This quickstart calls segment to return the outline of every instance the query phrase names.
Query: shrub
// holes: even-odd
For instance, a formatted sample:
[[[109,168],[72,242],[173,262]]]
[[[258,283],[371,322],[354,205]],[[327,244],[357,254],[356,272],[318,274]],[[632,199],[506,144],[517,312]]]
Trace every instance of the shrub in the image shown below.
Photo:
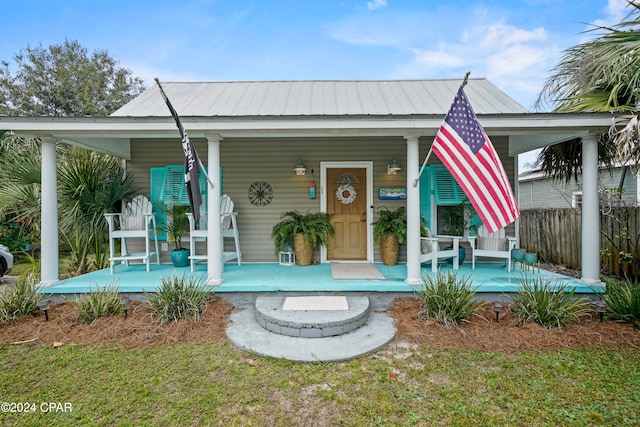
[[[520,323],[537,323],[548,329],[559,328],[575,320],[580,316],[588,312],[586,298],[574,298],[575,289],[567,290],[565,285],[552,285],[550,281],[546,281],[540,278],[536,278],[531,282],[527,279],[523,279],[512,301],[511,311],[516,316]]]
[[[608,306],[606,314],[607,318],[633,323],[636,327],[640,327],[640,282],[636,281],[623,281],[604,279],[606,286],[606,292],[600,294],[602,300],[606,302]]]
[[[34,312],[37,308],[38,304],[43,298],[43,294],[39,292],[39,287],[36,283],[36,279],[31,275],[27,275],[19,278],[15,284],[7,290],[3,292],[0,291],[0,321],[5,322],[16,321],[22,317]]]
[[[213,292],[212,290],[205,285],[206,279],[203,277],[192,277],[187,281],[184,276],[182,278],[174,276],[161,279],[162,285],[160,289],[153,293],[147,293],[148,302],[153,312],[159,316],[160,323],[164,323],[171,320],[175,321],[181,318],[189,316],[196,320],[203,314],[206,309],[206,305]]]
[[[111,315],[117,315],[121,313],[122,309],[120,303],[120,297],[116,283],[101,289],[98,285],[96,292],[91,289],[89,293],[80,297],[75,301],[70,302],[77,312],[79,316],[78,320],[82,323],[91,323],[95,320],[101,317]]]
[[[462,322],[468,322],[468,319],[475,310],[479,309],[481,305],[474,306],[475,290],[471,288],[471,278],[466,276],[459,278],[454,273],[442,273],[438,272],[434,278],[427,275],[423,281],[422,288],[415,292],[423,304],[421,314],[426,317],[430,317],[447,326],[456,325]]]

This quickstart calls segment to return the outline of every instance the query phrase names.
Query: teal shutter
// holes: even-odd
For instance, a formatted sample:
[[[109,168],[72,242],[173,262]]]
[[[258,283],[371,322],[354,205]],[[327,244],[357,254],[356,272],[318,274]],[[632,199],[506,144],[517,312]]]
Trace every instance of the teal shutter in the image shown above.
[[[158,224],[166,224],[166,214],[157,207],[169,205],[180,205],[189,206],[189,201],[184,180],[184,165],[167,165],[163,167],[154,167],[150,168],[150,191],[151,201],[154,206],[154,210],[156,214],[156,220]],[[201,172],[199,184],[203,202],[206,209],[207,203],[206,201],[208,188],[206,177]],[[166,240],[166,232],[162,231],[162,227],[159,227],[158,239]],[[221,179],[222,177],[222,168],[220,168]]]
[[[432,228],[430,226],[431,189],[431,166],[426,166],[420,178],[420,214],[422,218],[426,221],[428,228]]]
[[[468,200],[464,192],[444,165],[438,164],[437,165],[431,165],[433,174],[435,198],[437,205],[456,205]]]
[[[158,239],[162,240],[166,240],[166,233],[163,229],[167,219],[164,211],[158,208],[161,206],[161,196],[166,178],[167,174],[167,168],[163,167],[152,167],[150,170],[150,200],[154,207],[154,211],[156,215],[156,220],[158,228]]]

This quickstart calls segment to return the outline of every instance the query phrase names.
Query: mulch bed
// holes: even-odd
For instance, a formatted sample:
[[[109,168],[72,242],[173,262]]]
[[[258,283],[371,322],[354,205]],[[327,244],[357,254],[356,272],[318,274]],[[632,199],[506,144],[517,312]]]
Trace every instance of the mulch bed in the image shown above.
[[[446,327],[430,319],[420,320],[420,302],[416,299],[407,297],[397,299],[387,312],[396,320],[397,340],[417,344],[427,343],[438,348],[451,348],[509,353],[531,349],[578,349],[588,347],[619,348],[623,347],[640,348],[640,332],[631,325],[609,321],[600,322],[597,316],[587,316],[561,330],[549,330],[534,324],[519,326],[506,308],[500,315],[499,323],[495,322],[495,314],[489,305],[472,316],[470,322],[456,327]],[[199,321],[185,319],[160,325],[146,304],[133,302],[126,318],[122,315],[98,319],[90,324],[82,324],[77,321],[77,314],[70,303],[64,302],[52,305],[49,311],[49,321],[45,321],[44,313],[38,313],[11,324],[0,324],[0,347],[28,342],[41,346],[54,346],[73,343],[91,346],[108,345],[118,345],[124,348],[139,348],[176,342],[208,343],[226,340],[225,329],[234,308],[222,298],[215,297],[209,303],[205,312]]]

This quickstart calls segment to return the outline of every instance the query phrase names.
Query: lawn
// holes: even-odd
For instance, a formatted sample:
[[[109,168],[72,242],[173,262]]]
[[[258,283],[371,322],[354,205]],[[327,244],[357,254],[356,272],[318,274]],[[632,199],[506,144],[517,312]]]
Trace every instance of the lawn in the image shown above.
[[[636,349],[528,350],[512,353],[501,353],[439,348],[427,344],[411,345],[398,342],[373,355],[342,363],[319,363],[305,364],[259,357],[237,350],[224,340],[213,344],[176,343],[129,349],[118,346],[89,346],[67,343],[59,347],[37,346],[32,343],[7,345],[0,349],[0,389],[3,402],[13,402],[9,409],[34,411],[28,413],[6,412],[7,406],[3,404],[0,425],[132,425],[174,426],[178,425],[265,426],[311,425],[318,426],[536,425],[640,425],[640,355]]]

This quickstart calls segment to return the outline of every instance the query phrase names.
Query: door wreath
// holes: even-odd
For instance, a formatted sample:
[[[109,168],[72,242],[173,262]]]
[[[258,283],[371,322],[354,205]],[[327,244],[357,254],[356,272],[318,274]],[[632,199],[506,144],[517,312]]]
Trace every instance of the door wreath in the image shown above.
[[[357,193],[355,189],[352,185],[348,184],[340,185],[336,191],[336,197],[343,205],[350,204],[356,199]],[[347,194],[345,197],[345,192]]]

